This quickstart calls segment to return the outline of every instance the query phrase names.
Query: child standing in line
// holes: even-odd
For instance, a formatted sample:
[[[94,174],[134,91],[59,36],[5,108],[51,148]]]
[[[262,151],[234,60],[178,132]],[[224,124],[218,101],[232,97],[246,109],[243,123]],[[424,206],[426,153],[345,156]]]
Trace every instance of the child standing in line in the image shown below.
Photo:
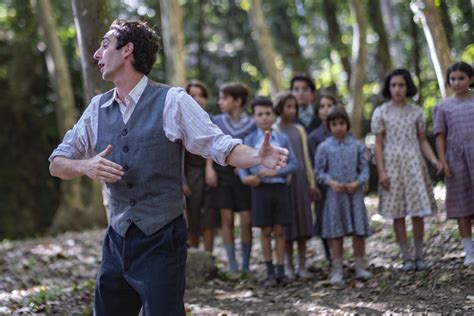
[[[436,206],[427,167],[423,155],[428,159],[439,172],[442,167],[433,152],[425,136],[425,123],[423,111],[419,106],[407,102],[407,97],[413,97],[417,91],[409,72],[404,69],[395,69],[386,78],[382,93],[389,101],[376,108],[373,115],[371,125],[372,132],[376,135],[375,154],[379,179],[379,211],[384,217],[393,219],[396,238],[403,262],[402,270],[406,272],[414,270],[418,271],[428,269],[423,258],[424,217],[432,215],[436,210]],[[413,258],[409,253],[405,221],[405,216],[411,216],[413,225],[414,247]]]
[[[285,227],[287,267],[286,272],[288,277],[293,280],[296,276],[302,279],[307,279],[314,276],[306,269],[306,245],[307,241],[313,234],[313,219],[311,207],[312,200],[319,198],[320,193],[315,183],[307,146],[307,136],[304,127],[294,122],[298,114],[298,107],[296,99],[291,93],[285,92],[281,92],[275,96],[275,111],[279,118],[274,126],[274,130],[284,133],[288,138],[293,149],[295,157],[298,162],[298,169],[292,174],[289,189],[291,224]],[[296,275],[293,260],[293,245],[296,240],[298,247],[299,266]]]
[[[446,202],[447,218],[452,219],[457,219],[460,233],[465,252],[464,266],[474,266],[474,259],[471,224],[474,217],[474,100],[474,96],[469,88],[474,86],[473,68],[469,64],[462,62],[457,62],[448,68],[446,81],[453,91],[454,95],[446,99],[434,108],[434,132],[436,136],[436,144],[438,156],[443,166],[447,191]]]
[[[290,91],[296,98],[299,110],[298,115],[296,122],[302,125],[305,129],[308,134],[320,126],[321,122],[315,110],[313,103],[315,99],[316,95],[316,87],[313,80],[308,76],[304,74],[297,74],[291,79],[290,86]]]
[[[207,207],[206,202],[206,194],[205,173],[206,159],[183,150],[184,157],[183,180],[183,192],[186,198],[186,203],[187,207],[186,211],[188,227],[188,240],[190,247],[199,248],[199,236],[202,231],[205,250],[212,253],[213,249],[214,235],[215,229],[219,227],[219,220],[217,212]],[[188,83],[186,87],[186,92],[205,110],[208,100],[208,90],[205,84],[197,80],[193,80]]]
[[[370,235],[371,231],[364,202],[364,192],[363,188],[369,178],[368,164],[365,155],[365,147],[349,134],[350,126],[350,121],[345,109],[338,107],[333,107],[327,117],[326,122],[332,136],[321,143],[317,150],[315,172],[318,183],[326,185],[328,189],[323,214],[322,237],[328,239],[331,251],[332,261],[332,267],[329,281],[334,284],[343,283],[343,269],[342,260],[344,236],[352,236],[353,249],[355,265],[356,278],[369,278],[373,275],[365,269],[365,238]]]
[[[333,107],[337,106],[337,102],[336,98],[328,94],[320,94],[319,99],[316,105],[316,109],[320,120],[322,122],[320,126],[308,135],[308,144],[310,160],[314,167],[316,151],[319,145],[331,135],[326,124],[326,119],[329,112]],[[316,200],[316,218],[314,226],[314,232],[316,236],[321,236],[324,204],[327,188],[325,185],[320,185],[319,188],[321,193],[320,198]],[[328,241],[321,237],[323,244],[327,260],[331,261]]]
[[[270,133],[275,117],[272,100],[264,97],[257,97],[252,102],[252,112],[258,129],[247,136],[243,143],[254,148],[260,148],[264,142],[289,149],[289,157],[287,166],[279,170],[271,170],[258,166],[253,168],[240,170],[240,176],[243,183],[251,187],[252,195],[252,226],[261,228],[261,236],[262,250],[267,272],[264,286],[269,287],[289,282],[284,273],[284,257],[285,249],[284,226],[290,224],[290,214],[288,196],[287,176],[297,170],[297,162],[294,156],[288,139],[284,134],[274,130]],[[271,242],[273,234],[275,241],[276,263],[276,271],[274,271]]]
[[[228,260],[228,273],[233,274],[238,273],[239,269],[235,254],[234,235],[234,212],[238,212],[240,216],[241,236],[242,268],[242,272],[246,273],[249,272],[249,265],[251,253],[252,239],[252,229],[250,208],[251,204],[249,187],[242,184],[238,174],[238,170],[230,166],[221,166],[208,160],[206,167],[206,183],[213,188],[210,192],[210,207],[220,211],[222,227],[221,231],[224,245]],[[228,83],[220,87],[218,104],[222,113],[212,117],[212,121],[226,134],[236,138],[244,139],[249,133],[253,132],[256,128],[254,120],[244,112],[244,108],[247,102],[249,91],[243,84],[237,83]]]

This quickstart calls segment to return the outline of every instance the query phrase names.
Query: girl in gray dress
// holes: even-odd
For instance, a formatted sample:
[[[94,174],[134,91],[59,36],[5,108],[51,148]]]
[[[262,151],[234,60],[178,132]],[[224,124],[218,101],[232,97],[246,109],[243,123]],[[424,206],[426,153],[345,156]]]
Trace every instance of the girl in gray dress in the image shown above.
[[[441,102],[434,110],[434,132],[436,136],[436,141],[438,156],[443,166],[447,191],[446,202],[447,218],[452,219],[457,219],[460,233],[465,251],[464,265],[469,266],[474,266],[474,258],[471,222],[474,218],[474,96],[469,88],[474,85],[473,78],[473,69],[468,63],[458,62],[449,67],[447,73],[447,83],[453,89],[454,95]]]
[[[332,135],[318,146],[316,157],[316,176],[318,184],[328,186],[323,214],[322,237],[328,239],[331,251],[332,263],[332,269],[329,280],[332,283],[343,283],[342,257],[344,236],[352,236],[356,278],[369,278],[373,275],[365,269],[365,238],[370,235],[371,231],[364,202],[364,186],[367,182],[369,177],[368,163],[365,154],[365,149],[363,145],[349,134],[350,120],[345,110],[340,107],[335,107],[329,113],[326,123]]]

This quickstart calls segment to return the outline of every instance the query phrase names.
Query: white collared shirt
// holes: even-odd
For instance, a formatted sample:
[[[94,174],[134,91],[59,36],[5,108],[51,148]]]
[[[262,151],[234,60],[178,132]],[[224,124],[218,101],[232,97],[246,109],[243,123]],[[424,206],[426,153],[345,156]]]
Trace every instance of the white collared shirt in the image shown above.
[[[163,129],[167,138],[173,142],[180,140],[189,152],[211,159],[224,166],[226,158],[233,148],[243,142],[224,134],[210,119],[208,115],[183,88],[173,87],[168,91],[163,112]],[[66,133],[62,142],[53,152],[49,158],[50,162],[55,156],[63,156],[73,159],[88,159],[98,154],[95,150],[97,140],[99,103],[101,95],[94,97],[74,127]],[[113,97],[100,107],[112,106],[114,99],[118,102],[124,123],[129,120],[148,82],[148,78],[145,75],[122,101],[118,99],[117,91],[115,88]]]

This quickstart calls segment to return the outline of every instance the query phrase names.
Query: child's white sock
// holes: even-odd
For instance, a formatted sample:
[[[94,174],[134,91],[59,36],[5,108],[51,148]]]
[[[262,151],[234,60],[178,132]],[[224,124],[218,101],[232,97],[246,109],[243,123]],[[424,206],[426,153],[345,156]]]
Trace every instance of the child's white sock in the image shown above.
[[[465,237],[467,238],[462,238],[462,241],[466,255],[466,257],[468,257],[472,255],[473,249],[473,243],[471,238],[469,237]]]
[[[402,259],[404,262],[410,260],[409,249],[408,244],[405,240],[405,242],[399,242],[400,252]]]
[[[414,260],[419,260],[423,258],[423,247],[424,245],[423,240],[414,240]]]

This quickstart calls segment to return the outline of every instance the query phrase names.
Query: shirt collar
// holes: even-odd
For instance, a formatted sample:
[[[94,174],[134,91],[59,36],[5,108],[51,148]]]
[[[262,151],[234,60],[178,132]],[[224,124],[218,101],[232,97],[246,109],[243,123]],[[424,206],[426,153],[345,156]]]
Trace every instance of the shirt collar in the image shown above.
[[[140,80],[124,99],[124,102],[118,99],[117,93],[117,89],[115,88],[114,87],[113,93],[113,97],[102,105],[101,108],[109,106],[113,103],[114,100],[118,102],[119,104],[124,103],[129,106],[130,102],[137,104],[147,85],[148,81],[148,77],[144,75]]]

